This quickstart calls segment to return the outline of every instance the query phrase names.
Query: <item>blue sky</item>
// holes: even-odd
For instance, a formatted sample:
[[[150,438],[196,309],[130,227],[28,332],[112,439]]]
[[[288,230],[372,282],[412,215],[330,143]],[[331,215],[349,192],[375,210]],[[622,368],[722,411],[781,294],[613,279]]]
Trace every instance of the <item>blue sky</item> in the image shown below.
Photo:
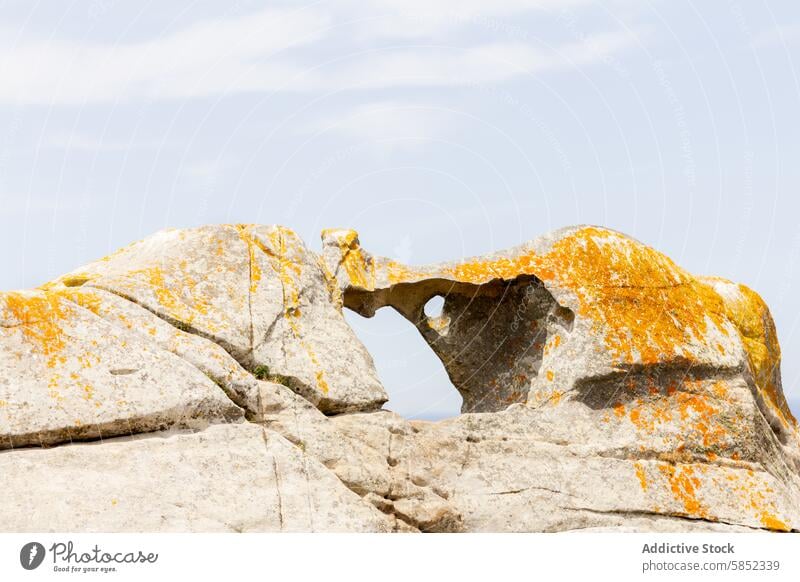
[[[686,1],[480,0],[341,0],[337,2],[158,2],[13,0],[0,4],[0,289],[31,287],[161,228],[221,222],[282,223],[295,229],[315,249],[322,227],[353,227],[369,250],[415,264],[452,259],[509,247],[566,224],[593,223],[621,230],[665,252],[692,272],[719,275],[751,285],[770,303],[784,351],[784,390],[800,409],[800,227],[800,81],[794,58],[800,46],[800,5],[794,2]],[[460,401],[437,360],[409,324],[384,309],[372,320],[348,317],[373,354],[391,397],[390,407],[409,416],[455,415]]]

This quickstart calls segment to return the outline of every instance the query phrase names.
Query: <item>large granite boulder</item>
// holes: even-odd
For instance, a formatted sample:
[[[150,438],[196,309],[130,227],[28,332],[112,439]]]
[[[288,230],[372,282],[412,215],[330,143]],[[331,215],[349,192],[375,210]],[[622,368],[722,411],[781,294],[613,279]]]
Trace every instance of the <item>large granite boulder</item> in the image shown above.
[[[321,255],[314,254],[288,229],[275,226],[225,225],[162,232],[32,291],[0,293],[0,449],[7,500],[0,512],[6,530],[149,531],[559,531],[579,529],[658,531],[721,530],[800,531],[800,436],[781,389],[779,345],[769,309],[753,290],[721,279],[691,275],[660,253],[620,233],[596,227],[565,228],[508,251],[452,263],[414,268],[366,253],[353,230],[325,230]],[[414,325],[442,361],[464,402],[462,416],[438,422],[408,421],[380,407],[387,400],[370,357],[342,317],[343,306],[369,317],[384,305],[395,309]],[[38,514],[27,514],[25,500],[32,494],[50,501]],[[441,314],[426,316],[425,305],[437,295],[445,300]],[[87,489],[97,492],[91,505],[80,494]]]
[[[334,293],[338,294],[317,258],[291,230],[279,226],[221,225],[182,230],[165,230],[62,277],[50,286],[55,288],[79,286],[83,289],[100,289],[141,306],[178,329],[209,339],[220,346],[248,370],[265,379],[279,380],[329,413],[378,409],[387,399],[373,366],[371,358],[342,317]]]

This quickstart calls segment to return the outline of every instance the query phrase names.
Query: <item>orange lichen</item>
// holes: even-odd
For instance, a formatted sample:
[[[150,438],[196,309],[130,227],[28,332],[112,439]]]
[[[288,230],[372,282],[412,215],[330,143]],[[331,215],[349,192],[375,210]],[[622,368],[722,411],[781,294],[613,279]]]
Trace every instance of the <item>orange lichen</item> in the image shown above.
[[[316,258],[316,262],[323,274],[327,290],[331,301],[336,308],[341,312],[343,305],[343,294],[334,275],[330,270],[325,262],[321,257],[317,256]]]
[[[262,273],[259,264],[257,255],[258,245],[251,234],[249,225],[240,224],[235,226],[237,233],[241,239],[246,245],[248,251],[250,270],[250,280],[249,289],[251,294],[256,292],[259,283],[262,277]]]
[[[50,292],[66,299],[90,311],[96,315],[100,315],[102,304],[101,299],[95,293],[81,289],[73,288],[63,289],[65,288],[53,288]],[[119,319],[124,321],[124,316],[118,315]]]
[[[186,273],[185,262],[180,265],[176,274],[179,281],[166,283],[164,270],[159,267],[152,267],[142,271],[146,278],[160,305],[185,323],[191,324],[197,313],[205,315],[207,311],[207,301],[194,291],[198,281]]]
[[[266,241],[261,240],[258,235],[251,238],[258,247],[269,259],[271,268],[277,275],[282,286],[284,311],[287,316],[298,315],[294,313],[299,309],[299,296],[300,284],[298,280],[301,274],[302,267],[301,263],[292,257],[297,254],[302,243],[291,230],[281,227],[277,227],[266,232]]]
[[[300,322],[302,315],[300,307],[300,296],[302,268],[302,263],[294,258],[302,252],[302,243],[294,232],[282,227],[271,228],[266,234],[266,240],[262,240],[259,236],[253,236],[246,225],[241,225],[241,232],[246,233],[246,237],[263,252],[270,262],[270,266],[277,276],[282,286],[282,292],[284,316],[293,335],[305,351],[313,367],[317,388],[324,394],[329,393],[330,387],[325,377],[325,371],[311,345],[305,340],[300,328]]]
[[[759,295],[742,284],[735,286],[735,292],[722,295],[725,301],[726,315],[736,326],[746,351],[750,369],[757,387],[767,403],[784,426],[797,426],[797,421],[790,410],[780,387],[780,379],[779,370],[781,354],[775,326],[767,305]],[[724,284],[733,285],[722,280],[716,279]]]
[[[413,269],[385,259],[377,270],[375,260],[361,252],[355,232],[339,239],[344,263],[352,285],[373,291],[376,279],[384,276],[390,285],[439,276],[470,284],[483,284],[496,279],[511,280],[523,275],[532,275],[547,283],[571,291],[577,302],[577,312],[592,321],[596,333],[602,337],[609,352],[620,362],[652,364],[675,358],[692,359],[691,345],[709,343],[712,329],[725,337],[730,327],[721,298],[711,287],[697,280],[664,255],[619,233],[595,227],[583,227],[554,242],[546,253],[538,253],[532,249],[514,256],[471,260],[440,269]]]
[[[416,279],[421,277],[425,277],[425,273],[392,260],[387,260],[383,266],[386,270],[388,279],[390,284],[394,284],[401,283]],[[376,279],[376,268],[373,266],[369,269],[372,274],[372,279]],[[374,261],[370,260],[372,265],[374,265]]]
[[[648,488],[648,483],[646,477],[646,473],[644,468],[640,462],[635,462],[634,465],[636,476],[639,481],[642,490],[646,491]]]
[[[353,286],[375,291],[376,285],[393,285],[438,278],[479,285],[495,280],[512,280],[524,275],[535,276],[546,284],[566,291],[574,297],[566,306],[591,322],[593,333],[602,339],[604,346],[616,363],[649,365],[678,360],[685,363],[706,363],[712,351],[726,357],[735,355],[741,340],[757,388],[767,404],[786,427],[797,426],[781,391],[778,370],[780,355],[774,324],[766,306],[759,296],[740,284],[736,293],[717,291],[717,280],[692,276],[663,254],[622,234],[596,227],[582,227],[563,235],[542,252],[529,247],[515,255],[471,259],[450,267],[408,267],[386,259],[376,259],[362,252],[354,230],[338,238],[345,267]],[[545,352],[558,345],[557,335],[545,348]]]
[[[64,349],[65,345],[62,323],[71,313],[70,309],[58,294],[47,291],[39,291],[30,293],[11,292],[2,294],[0,298],[4,300],[6,310],[10,313],[12,321],[20,327],[24,338],[38,351],[48,357],[47,366],[52,368],[62,361],[58,354]]]
[[[155,266],[131,270],[125,273],[117,282],[122,289],[131,288],[143,283],[152,293],[156,301],[166,314],[183,324],[192,325],[198,315],[207,315],[209,310],[208,299],[197,290],[199,282],[189,271],[189,266],[186,261],[182,261],[171,268]],[[100,314],[101,299],[89,291],[78,288],[68,288],[57,284],[61,281],[57,280],[43,287],[46,291],[61,295],[96,314]],[[124,316],[117,316],[121,322],[125,324]]]
[[[678,421],[680,425],[682,438],[693,446],[701,445],[706,452],[707,457],[717,454],[709,448],[724,446],[731,438],[730,430],[725,423],[731,421],[722,415],[723,410],[715,402],[716,395],[726,389],[720,382],[709,384],[700,383],[687,378],[683,383],[683,389],[679,392],[673,384],[663,392],[648,390],[648,397],[638,398],[629,406],[628,419],[644,437],[656,434],[658,427]]]
[[[332,229],[325,229],[322,234],[324,239],[333,238],[339,246],[341,261],[341,266],[345,269],[350,285],[371,290],[375,288],[375,262],[363,252],[360,246],[357,233],[353,230],[339,231]]]
[[[695,474],[694,467],[687,465],[677,466],[665,463],[659,463],[658,468],[661,473],[667,478],[671,491],[676,500],[682,503],[686,513],[691,516],[704,518],[708,515],[707,510],[698,498],[698,490],[701,485],[701,481]]]
[[[787,524],[768,512],[762,512],[760,518],[763,525],[769,529],[780,531],[790,532],[791,528]]]
[[[445,316],[440,316],[438,317],[427,317],[426,322],[428,328],[440,334],[446,332],[451,322],[450,318]]]
[[[741,505],[751,510],[754,518],[766,528],[777,531],[791,531],[791,527],[777,515],[774,492],[773,488],[766,485],[761,477],[752,470],[748,470],[742,473],[738,472],[729,474],[727,478],[730,482],[726,488],[738,494],[741,499]]]

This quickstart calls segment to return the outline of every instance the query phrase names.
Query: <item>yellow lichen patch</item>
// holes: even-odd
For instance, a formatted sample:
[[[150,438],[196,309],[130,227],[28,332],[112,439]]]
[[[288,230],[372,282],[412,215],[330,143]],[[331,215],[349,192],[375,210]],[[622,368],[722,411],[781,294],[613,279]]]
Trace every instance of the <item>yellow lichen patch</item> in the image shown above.
[[[709,392],[725,390],[714,383],[704,383],[686,379],[680,391],[671,385],[662,391],[649,389],[647,395],[636,399],[627,405],[628,418],[643,439],[663,434],[665,445],[672,437],[669,428],[661,433],[662,427],[676,426],[680,428],[681,443],[687,446],[696,455],[702,451],[708,459],[730,446],[736,437],[730,428],[737,419],[724,414],[724,409],[720,407],[715,394]],[[673,445],[679,445],[678,441],[673,441]]]
[[[548,250],[540,252],[531,249],[512,256],[467,260],[452,267],[415,269],[382,259],[376,276],[374,259],[362,255],[354,231],[340,243],[350,248],[354,284],[371,290],[374,286],[366,277],[395,284],[407,283],[439,277],[472,284],[484,284],[492,280],[511,280],[523,275],[533,275],[549,285],[569,292],[574,298],[568,307],[591,322],[593,333],[601,338],[614,363],[650,365],[677,360],[688,364],[707,363],[713,352],[723,357],[738,355],[739,344],[744,347],[755,384],[767,405],[784,426],[796,428],[797,422],[790,411],[781,390],[779,376],[780,351],[773,321],[763,300],[746,286],[724,283],[735,290],[717,290],[721,280],[694,277],[661,253],[619,233],[595,227],[585,227],[573,231],[552,243]],[[555,339],[544,348],[546,353],[557,345]],[[711,442],[721,435],[709,434],[706,439]]]
[[[728,481],[727,488],[740,496],[740,505],[751,511],[757,521],[767,529],[789,532],[792,528],[779,517],[776,509],[774,491],[771,487],[765,485],[763,478],[752,470],[732,473],[727,476]]]
[[[188,295],[192,296],[196,281],[183,273],[179,282],[166,283],[164,271],[159,267],[151,267],[143,272],[160,305],[186,323],[191,323],[195,317],[194,309],[200,313],[206,313],[206,306],[204,301],[195,300],[191,306],[186,305],[181,296],[181,291],[188,290]]]
[[[88,368],[92,368],[95,364],[99,364],[101,361],[100,355],[98,353],[86,351],[76,357],[77,361],[84,369]],[[125,347],[125,342],[123,342],[121,346]]]
[[[715,397],[721,400],[726,399],[728,391],[727,384],[721,380],[717,380],[711,385],[711,390]]]
[[[546,256],[530,258],[538,277],[568,288],[577,296],[580,314],[592,319],[599,334],[603,332],[606,348],[622,362],[651,364],[675,357],[689,357],[685,345],[693,339],[701,340],[707,335],[710,321],[721,331],[725,330],[722,302],[712,289],[696,281],[664,255],[622,235],[596,228],[584,228],[556,242]]]
[[[389,259],[384,265],[387,273],[387,277],[390,284],[397,284],[425,277],[425,274],[410,267]]]
[[[775,326],[767,305],[759,295],[742,284],[736,286],[736,292],[722,295],[725,301],[726,315],[737,327],[747,354],[749,366],[755,382],[764,399],[785,426],[797,426],[797,421],[791,412],[779,385],[779,370],[781,355]]]
[[[197,263],[188,258],[170,261],[166,257],[160,258],[155,257],[144,263],[139,261],[137,247],[146,244],[140,241],[124,248],[101,260],[107,262],[114,260],[114,266],[87,267],[98,272],[80,273],[72,276],[76,282],[83,280],[90,282],[98,281],[98,285],[125,296],[131,295],[135,300],[150,304],[149,298],[140,296],[143,290],[151,294],[161,312],[180,323],[192,326],[198,317],[208,315],[210,307],[210,298],[203,293],[206,280],[206,273],[196,271]],[[85,289],[73,286],[69,278],[61,278],[54,281],[51,286],[60,287],[62,291],[71,290],[76,292]],[[211,237],[202,241],[210,247],[222,245],[222,239]],[[92,295],[75,295],[70,297],[80,303]],[[204,326],[210,331],[217,331],[209,321],[204,321]],[[182,241],[185,237],[185,233],[180,233]],[[93,310],[91,306],[83,304],[83,306]],[[129,260],[124,260],[129,253]],[[170,241],[175,242],[174,236]]]
[[[85,291],[81,289],[67,288],[52,288],[50,292],[69,300],[77,304],[81,307],[90,311],[96,315],[100,315],[102,302],[98,296],[90,291]]]
[[[633,408],[630,412],[630,419],[633,424],[637,425],[637,427],[640,426],[641,420],[641,410],[637,408]]]
[[[64,349],[65,345],[62,322],[73,313],[62,298],[56,293],[48,291],[40,291],[28,293],[12,292],[0,294],[0,305],[4,304],[14,324],[20,326],[23,336],[31,345],[34,349],[48,357],[47,365],[52,368],[64,360],[58,354]]]
[[[300,307],[300,292],[302,284],[300,278],[302,274],[302,263],[295,258],[303,252],[302,243],[294,232],[283,227],[276,227],[266,233],[267,240],[263,241],[249,232],[248,227],[242,227],[240,232],[246,232],[247,239],[252,241],[269,259],[271,268],[279,278],[282,289],[284,316],[294,337],[304,349],[313,367],[317,388],[324,394],[329,393],[330,387],[326,379],[324,370],[315,352],[309,343],[304,339],[300,329],[302,314]]]
[[[773,530],[779,531],[790,532],[791,528],[787,524],[768,512],[762,512],[760,518],[763,525],[767,528]]]
[[[676,358],[692,360],[691,344],[709,342],[712,329],[725,336],[729,325],[721,298],[711,287],[700,282],[664,255],[619,233],[595,227],[583,227],[556,241],[546,253],[540,254],[532,250],[510,257],[469,260],[441,270],[438,275],[464,283],[483,284],[495,279],[511,280],[522,275],[533,275],[545,282],[570,291],[576,297],[578,313],[592,321],[596,333],[602,337],[608,350],[619,362],[652,364]],[[408,282],[419,278],[422,272],[387,263],[388,279],[393,283]],[[361,269],[365,268],[364,261],[360,259],[352,261]],[[427,273],[428,278],[437,273]]]
[[[693,467],[688,465],[683,465],[677,466],[665,463],[659,463],[658,468],[661,473],[668,481],[669,486],[674,498],[682,504],[687,515],[695,517],[708,518],[708,511],[698,498],[698,490],[701,485],[700,478],[696,475]]]
[[[235,226],[237,233],[247,247],[249,257],[250,271],[250,283],[249,287],[250,293],[255,293],[262,277],[262,273],[257,258],[257,254],[258,246],[256,242],[249,231],[250,227],[249,225],[240,224]]]
[[[427,318],[426,322],[429,328],[439,333],[443,332],[449,327],[450,321],[450,317],[441,316],[439,317],[433,317]]]
[[[641,462],[636,461],[634,465],[636,476],[639,481],[642,490],[645,491],[648,489],[648,484],[644,467]]]
[[[193,325],[198,315],[207,315],[209,307],[208,300],[196,289],[198,282],[196,278],[188,272],[188,264],[184,261],[168,271],[159,266],[155,266],[133,271],[126,274],[125,279],[144,282],[154,295],[156,301],[168,316],[186,325]],[[206,326],[212,331],[216,331],[207,322]]]
[[[315,376],[317,381],[317,385],[320,390],[326,395],[329,391],[329,386],[325,378],[324,372],[320,369],[316,371]]]
[[[282,286],[284,311],[287,316],[298,315],[300,285],[299,278],[301,274],[302,266],[299,261],[294,259],[294,255],[299,254],[302,243],[292,231],[283,227],[276,227],[268,232],[266,244],[257,237],[251,237],[253,241],[258,247],[269,259],[271,268],[277,275]]]
[[[343,294],[333,273],[331,273],[328,267],[321,257],[317,256],[316,258],[316,262],[323,274],[327,290],[331,301],[336,308],[341,312],[343,305]]]
[[[718,423],[720,409],[712,404],[706,395],[680,392],[677,396],[678,406],[681,420],[684,421],[685,432],[694,431],[700,435],[705,446],[711,446],[719,443],[726,437],[726,430]]]
[[[363,252],[360,246],[357,231],[351,230],[325,229],[322,234],[323,239],[334,239],[338,245],[341,258],[341,266],[345,269],[351,286],[357,287],[367,290],[375,290],[375,261]]]

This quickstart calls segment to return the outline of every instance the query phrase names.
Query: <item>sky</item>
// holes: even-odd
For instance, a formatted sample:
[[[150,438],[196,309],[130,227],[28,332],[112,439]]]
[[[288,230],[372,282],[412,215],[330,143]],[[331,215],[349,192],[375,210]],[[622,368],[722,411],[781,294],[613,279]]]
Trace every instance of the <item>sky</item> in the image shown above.
[[[771,306],[783,348],[783,387],[796,413],[800,410],[800,102],[800,4],[794,1],[518,0],[340,0],[336,2],[265,2],[0,0],[0,289],[30,288],[162,228],[233,222],[283,224],[296,230],[312,249],[319,249],[319,232],[326,227],[355,227],[366,250],[414,264],[456,259],[506,248],[566,225],[589,223],[618,229],[662,251],[693,273],[722,276],[754,287]],[[371,352],[391,398],[388,407],[409,417],[432,418],[456,415],[461,401],[438,360],[408,322],[386,308],[369,320],[350,313],[347,318]]]

